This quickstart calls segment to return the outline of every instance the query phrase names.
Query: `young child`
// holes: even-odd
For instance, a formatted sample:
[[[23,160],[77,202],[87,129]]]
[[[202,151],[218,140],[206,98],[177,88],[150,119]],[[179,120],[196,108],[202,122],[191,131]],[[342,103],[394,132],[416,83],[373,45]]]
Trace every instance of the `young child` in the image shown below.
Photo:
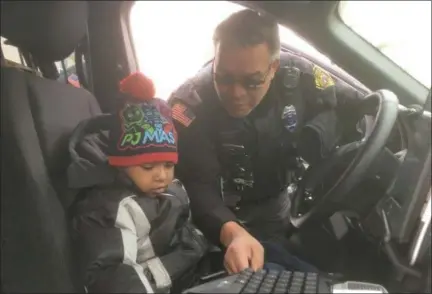
[[[154,98],[154,88],[152,82],[139,72],[124,79],[119,86],[124,97],[117,115],[105,115],[82,122],[72,134],[69,145],[72,162],[68,169],[69,187],[81,189],[80,195],[72,207],[72,231],[81,277],[88,293],[143,293],[166,292],[192,272],[207,250],[208,245],[203,236],[190,222],[188,197],[182,185],[174,179],[174,167],[178,159],[176,143],[177,137],[171,118],[171,111],[164,101]],[[105,130],[109,132],[105,137]]]

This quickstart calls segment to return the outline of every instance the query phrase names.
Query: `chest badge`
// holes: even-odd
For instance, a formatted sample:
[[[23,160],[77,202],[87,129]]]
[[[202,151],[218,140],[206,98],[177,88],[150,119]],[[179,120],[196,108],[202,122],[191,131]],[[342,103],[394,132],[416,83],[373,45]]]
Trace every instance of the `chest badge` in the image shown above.
[[[296,108],[292,105],[288,105],[284,107],[282,114],[282,119],[284,127],[284,128],[291,132],[294,132],[296,128],[297,124],[297,115]]]

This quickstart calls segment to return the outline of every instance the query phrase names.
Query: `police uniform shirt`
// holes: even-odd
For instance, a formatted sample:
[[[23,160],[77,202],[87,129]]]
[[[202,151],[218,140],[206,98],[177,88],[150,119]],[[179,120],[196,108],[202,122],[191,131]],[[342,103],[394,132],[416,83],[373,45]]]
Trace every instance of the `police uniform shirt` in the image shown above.
[[[270,130],[281,127],[280,117],[284,107],[292,102],[284,102],[280,89],[280,83],[276,78],[272,83],[268,92],[260,104],[245,119],[236,119],[230,118],[219,102],[211,80],[207,81],[206,91],[201,91],[196,105],[188,105],[183,102],[178,92],[174,92],[169,102],[173,107],[173,116],[178,135],[179,163],[176,167],[177,176],[182,180],[190,197],[192,214],[196,223],[207,237],[215,244],[219,244],[220,231],[223,224],[229,221],[237,221],[235,214],[226,206],[222,198],[220,177],[222,168],[218,151],[213,135],[215,118],[220,118],[228,124],[233,123],[242,123],[248,133],[249,146],[257,145],[253,150],[256,154],[253,167],[255,182],[254,188],[261,192],[260,186],[265,187],[276,186],[277,171],[274,167],[280,156],[277,151],[278,138],[271,138],[278,132],[268,132],[270,137],[265,138],[266,132],[256,132],[257,128]],[[302,156],[307,158],[311,161],[316,161],[325,156],[334,145],[338,127],[334,107],[336,103],[336,91],[342,94],[341,100],[347,100],[346,96],[358,97],[356,91],[348,89],[346,85],[336,87],[332,78],[320,69],[303,60],[295,60],[302,73],[299,88],[303,100],[304,109],[299,127],[309,129],[309,132],[301,132],[302,136],[299,144],[304,152]],[[192,83],[188,82],[189,95],[197,95]],[[280,119],[268,119],[276,116]]]

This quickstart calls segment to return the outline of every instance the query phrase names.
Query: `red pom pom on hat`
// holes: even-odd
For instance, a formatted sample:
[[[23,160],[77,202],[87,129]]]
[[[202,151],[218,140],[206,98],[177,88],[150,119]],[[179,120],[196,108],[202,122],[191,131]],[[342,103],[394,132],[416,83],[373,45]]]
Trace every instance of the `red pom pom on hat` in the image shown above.
[[[135,72],[137,73],[133,73],[120,81],[120,91],[133,97],[139,100],[150,100],[154,98],[155,94],[155,89],[153,81],[140,72]]]

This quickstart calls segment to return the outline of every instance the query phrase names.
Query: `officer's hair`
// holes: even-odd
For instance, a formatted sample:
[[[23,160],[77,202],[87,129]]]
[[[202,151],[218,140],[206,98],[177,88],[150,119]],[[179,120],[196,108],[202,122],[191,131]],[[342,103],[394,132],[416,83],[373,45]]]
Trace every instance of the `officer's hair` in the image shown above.
[[[233,43],[242,46],[252,46],[265,43],[268,45],[272,60],[279,59],[280,53],[280,45],[279,28],[277,23],[270,16],[258,13],[249,9],[242,10],[233,14],[219,24],[216,28],[213,37],[214,46],[216,47],[219,43],[224,42]]]

